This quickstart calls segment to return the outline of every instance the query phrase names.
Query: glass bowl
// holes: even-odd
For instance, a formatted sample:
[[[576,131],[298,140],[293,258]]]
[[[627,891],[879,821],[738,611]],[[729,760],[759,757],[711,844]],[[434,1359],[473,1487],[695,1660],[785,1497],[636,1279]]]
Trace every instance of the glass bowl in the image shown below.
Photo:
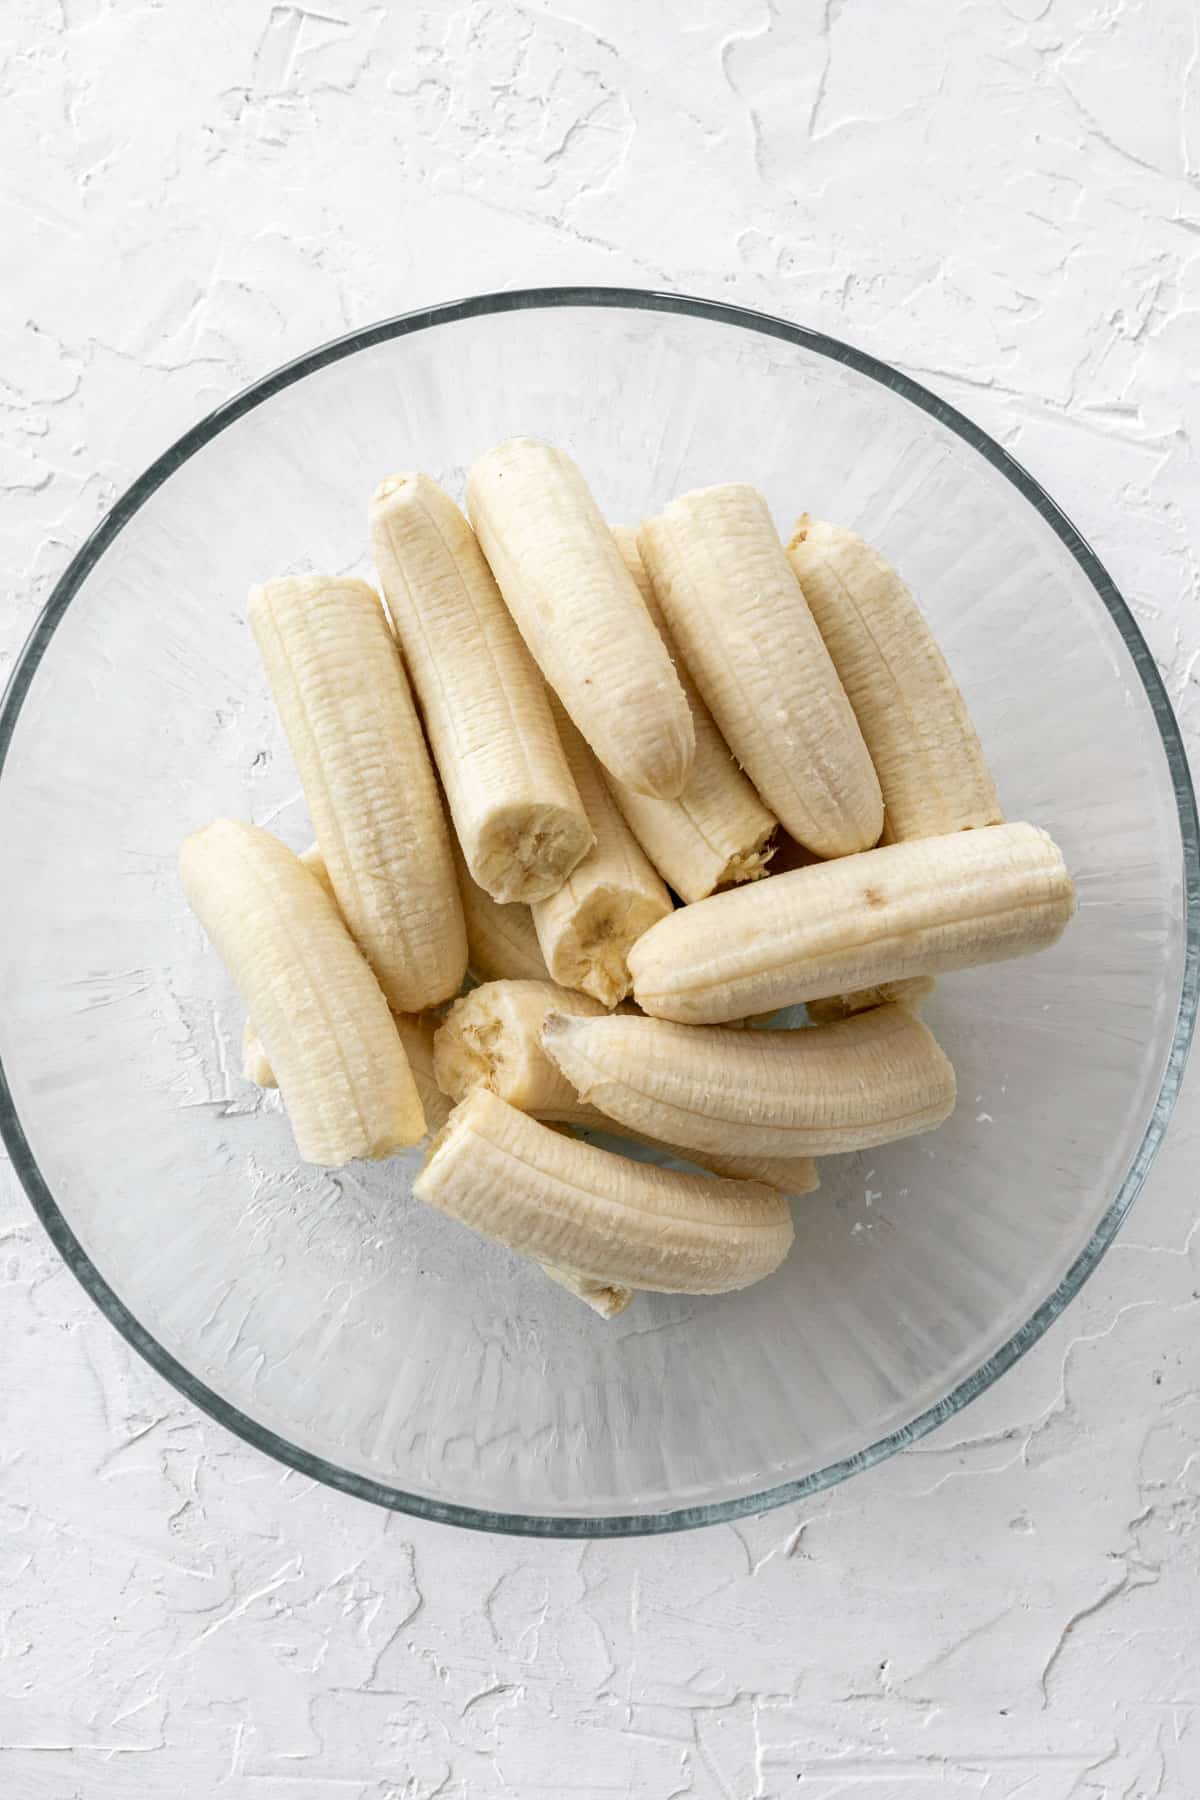
[[[1152,1160],[1174,1099],[1197,1005],[1197,827],[1185,759],[1163,686],[1131,616],[1095,557],[1041,489],[990,438],[913,382],[838,341],[729,306],[648,292],[584,289],[491,295],[385,322],[302,357],[211,414],[147,471],[86,543],[57,587],[13,675],[0,722],[0,956],[3,966],[0,1120],[16,1168],[57,1246],[109,1319],[179,1389],[245,1439],[302,1471],[385,1506],[488,1529],[581,1536],[679,1529],[787,1502],[879,1460],[962,1407],[1019,1356],[1068,1302],[1111,1241]],[[632,520],[684,488],[734,478],[762,486],[782,527],[803,509],[855,525],[899,565],[924,604],[972,706],[1008,812],[1052,831],[1079,881],[1079,918],[1052,953],[940,980],[927,1016],[958,1069],[960,1104],[942,1131],[894,1147],[823,1162],[821,1191],[795,1204],[797,1243],[782,1271],[754,1289],[720,1298],[642,1297],[617,1321],[603,1322],[527,1264],[412,1200],[420,1153],[331,1172],[297,1166],[279,1104],[239,1078],[241,1006],[182,899],[175,872],[179,839],[217,814],[249,817],[303,848],[310,828],[243,614],[250,583],[289,570],[366,571],[365,503],[381,474],[420,465],[459,494],[471,459],[512,433],[542,434],[575,454],[612,520]]]

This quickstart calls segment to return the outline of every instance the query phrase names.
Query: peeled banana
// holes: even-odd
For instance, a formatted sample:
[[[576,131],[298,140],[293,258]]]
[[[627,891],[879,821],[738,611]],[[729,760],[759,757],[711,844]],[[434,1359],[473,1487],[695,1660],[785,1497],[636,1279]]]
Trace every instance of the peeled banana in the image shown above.
[[[647,1014],[690,1024],[716,1023],[861,988],[1030,954],[1055,944],[1075,910],[1075,889],[1057,847],[1045,832],[1029,824],[1013,823],[892,845],[785,874],[684,907],[648,930],[628,954],[636,999]]]
[[[527,902],[553,894],[590,846],[593,838],[553,725],[542,679],[503,600],[471,527],[447,494],[424,474],[401,474],[385,480],[375,492],[370,513],[371,540],[383,591],[418,699],[457,834],[473,877],[498,903]]]
[[[180,876],[188,900],[229,971],[241,997],[258,1026],[269,1065],[276,1073],[302,1160],[334,1167],[359,1157],[381,1157],[421,1139],[426,1125],[416,1085],[383,993],[319,880],[291,851],[265,831],[238,821],[220,820],[187,838],[180,851]]]
[[[541,1025],[550,1010],[587,1016],[604,1016],[606,1008],[589,996],[546,981],[500,980],[477,987],[454,1002],[436,1032],[434,1042],[434,1076],[441,1090],[457,1101],[481,1085],[520,1109],[549,1119],[579,1106],[577,1093],[545,1055],[541,1043]]]
[[[877,772],[885,804],[887,841],[901,841],[1000,823],[1003,817],[994,784],[961,693],[918,604],[894,568],[864,540],[846,528],[804,515],[799,521],[786,552],[853,708]]]
[[[435,1080],[433,1045],[435,1022],[424,1015],[393,1014],[394,1023],[405,1051],[425,1116],[427,1133],[436,1133],[446,1121],[452,1104]],[[252,1018],[247,1017],[243,1039],[243,1077],[262,1088],[276,1088],[276,1079]],[[319,847],[313,843],[298,859],[316,878],[336,906],[336,901]]]
[[[813,1024],[833,1023],[879,1006],[894,1003],[918,1010],[922,1001],[934,990],[934,979],[926,976],[886,982],[877,985],[806,1002],[806,1010]]]
[[[277,1083],[252,1017],[247,1017],[244,1027],[242,1047],[243,1079],[262,1088],[275,1089]],[[318,845],[314,843],[299,855],[299,860],[317,879],[336,907],[336,900],[325,864]]]
[[[692,1162],[722,1177],[760,1182],[794,1196],[813,1192],[819,1184],[815,1164],[806,1156],[739,1156],[733,1153],[699,1153],[640,1130],[630,1131],[584,1101],[542,1047],[542,1026],[551,1011],[582,1017],[605,1017],[605,1009],[586,996],[545,981],[497,981],[478,987],[452,1004],[434,1039],[435,1076],[442,1089],[458,1101],[480,1086],[539,1119],[631,1137],[645,1145]]]
[[[796,839],[821,857],[840,857],[875,845],[884,824],[880,786],[854,713],[760,494],[745,484],[727,484],[683,495],[641,526],[637,541],[671,634],[724,739],[768,807]]]
[[[696,746],[692,716],[669,653],[650,620],[615,543],[577,466],[562,452],[539,440],[518,438],[496,447],[472,467],[467,486],[467,505],[474,527],[506,602],[536,662],[591,749],[614,778],[639,793],[669,799],[680,795],[690,772]]]
[[[610,791],[631,830],[662,878],[686,903],[701,899],[723,887],[754,880],[766,874],[777,822],[737,766],[679,655],[674,656],[676,669],[693,715],[697,751],[688,780],[677,800],[661,800],[640,795],[609,776]],[[653,621],[669,650],[673,650],[664,618],[638,550],[636,529],[617,526],[612,533]]]
[[[252,591],[248,614],[305,794],[316,835],[342,915],[395,1011],[414,1012],[437,1005],[459,991],[466,966],[466,937],[445,817],[412,697],[381,605],[372,587],[359,580],[318,576],[276,579]]]
[[[669,893],[622,819],[592,754],[557,700],[551,702],[560,736],[595,839],[593,847],[555,895],[532,904],[533,925],[551,978],[562,986],[582,990],[609,1007],[628,994],[631,983],[626,955],[640,936],[673,910]]]
[[[542,1028],[545,1052],[584,1098],[623,1125],[671,1140],[687,1151],[771,1155],[822,1155],[869,1148],[935,1128],[951,1113],[955,1096],[954,1072],[927,1027],[907,1008],[887,1005],[823,1027],[757,1032],[686,1026],[627,1014],[588,1019],[551,1012]]]
[[[371,537],[391,617],[366,582],[325,576],[285,578],[252,590],[249,615],[318,836],[301,860],[258,828],[222,819],[183,843],[182,885],[250,1010],[243,1050],[248,1077],[281,1088],[303,1159],[328,1165],[387,1154],[435,1133],[416,1196],[540,1263],[548,1277],[608,1318],[639,1289],[702,1294],[745,1286],[779,1267],[793,1239],[786,1197],[818,1185],[813,1156],[867,1149],[937,1127],[954,1108],[955,1073],[917,1011],[937,973],[1034,952],[1055,943],[1075,909],[1075,889],[1057,846],[1033,825],[1007,824],[961,695],[916,603],[894,568],[850,530],[803,516],[785,552],[760,493],[737,483],[687,493],[641,527],[609,530],[572,459],[541,441],[516,438],[485,455],[470,472],[467,502],[478,538],[448,495],[424,474],[390,476],[371,500]],[[573,1128],[627,1137],[710,1172],[665,1170],[578,1141]],[[735,1030],[803,1001],[813,1023],[803,1030]],[[431,1019],[460,989],[468,955],[480,986]]]
[[[469,965],[474,976],[481,981],[508,979],[550,980],[550,976],[538,940],[530,908],[522,903],[499,904],[474,882],[456,842],[453,847],[467,934]]]
[[[667,1292],[716,1293],[746,1286],[777,1269],[789,1250],[794,1233],[785,1197],[755,1183],[720,1181],[635,1162],[558,1134],[480,1088],[454,1110],[414,1187],[417,1197],[477,1231],[546,1264],[600,1284]]]

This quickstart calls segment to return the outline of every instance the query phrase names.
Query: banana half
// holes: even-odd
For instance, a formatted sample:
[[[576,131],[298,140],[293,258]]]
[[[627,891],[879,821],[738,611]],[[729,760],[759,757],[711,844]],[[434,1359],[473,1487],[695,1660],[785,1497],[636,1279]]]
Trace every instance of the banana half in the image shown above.
[[[853,708],[877,771],[885,805],[888,841],[901,841],[1001,823],[1003,817],[996,789],[959,688],[918,604],[894,568],[862,538],[842,526],[804,516],[798,522],[786,552]]]
[[[639,528],[638,544],[672,636],[726,743],[768,807],[794,837],[819,856],[836,857],[867,849],[880,838],[884,814],[879,782],[850,703],[760,494],[746,484],[728,484],[684,494]]]
[[[907,1008],[886,1005],[829,1026],[760,1032],[686,1026],[630,1015],[588,1019],[550,1013],[542,1030],[546,1053],[583,1097],[623,1125],[668,1139],[692,1154],[826,1155],[873,1147],[933,1129],[947,1119],[955,1100],[955,1073],[926,1026]]]
[[[460,988],[467,961],[465,929],[442,802],[403,667],[379,598],[368,584],[359,580],[317,576],[274,579],[251,592],[250,622],[303,788],[313,826],[343,918],[395,1011],[414,1012],[442,1003]]]
[[[1038,952],[1057,942],[1075,910],[1075,890],[1059,849],[1045,832],[1027,823],[1012,823],[895,844],[783,874],[700,901],[653,926],[633,947],[628,957],[637,1003],[650,1015],[690,1024],[718,1023],[884,983],[945,972]]]
[[[519,438],[497,446],[473,465],[467,484],[467,507],[479,541],[530,652],[585,740],[608,771],[634,791],[663,798],[678,797],[686,782],[696,750],[692,715],[667,649],[649,617],[608,528],[578,468],[566,454],[539,440]]]
[[[456,830],[474,879],[499,903],[527,902],[553,894],[590,846],[592,835],[551,718],[544,683],[503,600],[469,524],[447,494],[423,473],[391,476],[376,491],[371,508],[371,538],[384,594],[416,692]]]
[[[794,1236],[787,1200],[775,1191],[750,1182],[720,1181],[634,1162],[559,1134],[481,1088],[454,1110],[413,1189],[420,1199],[509,1248],[601,1286],[681,1293],[719,1293],[747,1286],[773,1272],[786,1257]]]
[[[332,1167],[360,1157],[378,1158],[419,1141],[426,1131],[423,1109],[401,1040],[381,989],[349,935],[337,907],[315,874],[271,834],[245,823],[221,819],[186,839],[180,851],[180,873],[186,897],[224,962],[261,1035],[264,1060],[278,1081],[302,1160]]]

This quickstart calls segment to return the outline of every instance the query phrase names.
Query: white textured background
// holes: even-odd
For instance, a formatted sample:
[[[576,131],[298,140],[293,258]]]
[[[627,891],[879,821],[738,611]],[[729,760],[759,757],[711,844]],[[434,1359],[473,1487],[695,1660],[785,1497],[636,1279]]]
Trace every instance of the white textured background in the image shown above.
[[[917,374],[992,430],[1062,501],[1132,601],[1195,745],[1200,728],[1200,32],[1193,0],[503,0],[434,5],[246,0],[7,0],[0,21],[0,675],[72,550],[126,482],[211,404],[296,351],[381,315],[481,289],[560,281],[655,284],[739,300],[838,333]],[[797,1800],[1193,1800],[1200,1792],[1200,1233],[1195,1232],[1200,1067],[1121,1242],[1066,1317],[993,1393],[915,1451],[807,1505],[686,1537],[585,1546],[479,1538],[383,1514],[283,1472],[196,1414],[125,1348],[60,1266],[6,1167],[0,1177],[0,1795],[15,1800],[479,1800],[491,1795]]]

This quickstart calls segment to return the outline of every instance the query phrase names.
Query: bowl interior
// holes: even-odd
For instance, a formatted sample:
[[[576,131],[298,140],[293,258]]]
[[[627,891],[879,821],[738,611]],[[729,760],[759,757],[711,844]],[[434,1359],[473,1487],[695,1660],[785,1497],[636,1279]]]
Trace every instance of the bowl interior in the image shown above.
[[[86,1257],[141,1326],[239,1428],[373,1495],[486,1522],[596,1529],[709,1516],[836,1466],[908,1425],[990,1363],[1057,1289],[1132,1188],[1176,1036],[1186,957],[1180,823],[1159,717],[1108,609],[1055,528],[1000,467],[897,387],[819,349],[718,318],[625,305],[575,305],[454,315],[314,367],[227,423],[160,482],[91,565],[53,633],[16,718],[0,785],[0,947],[4,996],[0,1049],[25,1150]],[[240,1080],[241,1007],[178,891],[174,861],[181,836],[220,813],[253,818],[301,849],[311,833],[243,615],[247,586],[272,574],[311,569],[366,572],[365,502],[381,474],[421,466],[460,495],[467,465],[494,441],[517,432],[547,436],[575,454],[612,520],[633,520],[686,487],[739,478],[761,485],[783,530],[802,509],[854,524],[897,563],[925,606],[972,707],[1009,815],[1042,823],[1060,842],[1079,883],[1079,919],[1048,956],[941,979],[927,1016],[959,1071],[958,1112],[938,1134],[866,1155],[824,1161],[820,1193],[796,1203],[797,1245],[782,1271],[754,1290],[714,1300],[643,1296],[616,1322],[599,1321],[531,1267],[411,1199],[419,1154],[328,1173],[297,1166],[279,1103]]]

